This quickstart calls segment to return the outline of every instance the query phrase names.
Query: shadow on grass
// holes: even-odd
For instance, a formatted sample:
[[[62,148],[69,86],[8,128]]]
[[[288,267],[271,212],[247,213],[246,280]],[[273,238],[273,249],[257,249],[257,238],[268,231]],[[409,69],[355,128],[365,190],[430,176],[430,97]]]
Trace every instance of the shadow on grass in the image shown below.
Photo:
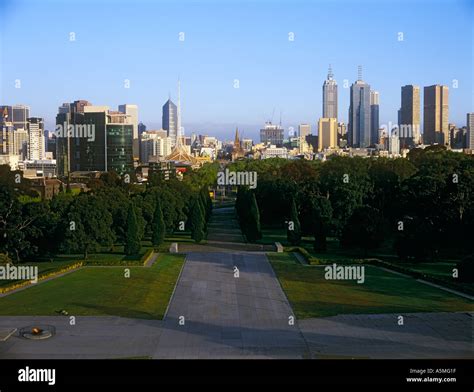
[[[163,314],[159,313],[155,314],[150,312],[146,312],[135,310],[131,311],[129,308],[125,307],[116,306],[94,305],[89,304],[85,303],[71,303],[70,306],[74,306],[80,308],[91,310],[98,313],[93,316],[111,316],[133,318],[151,320],[162,320]],[[116,316],[121,315],[123,316]]]

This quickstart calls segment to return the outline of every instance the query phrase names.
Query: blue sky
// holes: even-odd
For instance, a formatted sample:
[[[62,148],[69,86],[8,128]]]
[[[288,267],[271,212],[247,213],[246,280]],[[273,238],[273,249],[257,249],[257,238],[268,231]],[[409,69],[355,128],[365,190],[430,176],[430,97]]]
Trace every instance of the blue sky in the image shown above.
[[[85,98],[97,105],[107,105],[113,108],[122,103],[139,104],[139,118],[150,128],[161,128],[161,108],[170,93],[175,100],[177,79],[181,78],[182,120],[186,134],[201,132],[231,139],[236,125],[246,136],[256,138],[260,127],[273,116],[273,121],[278,122],[282,112],[282,123],[287,130],[301,123],[311,123],[315,134],[317,121],[321,114],[321,89],[330,62],[339,87],[339,118],[346,123],[349,103],[349,89],[344,87],[344,80],[356,81],[358,64],[363,65],[363,79],[380,93],[380,124],[395,123],[400,102],[400,86],[407,84],[427,85],[444,83],[450,87],[450,122],[465,126],[466,113],[473,110],[473,6],[471,1],[354,1],[154,1],[135,0],[123,1],[86,0],[78,1],[18,1],[0,0],[1,75],[0,104],[24,103],[31,106],[32,115],[44,117],[48,128],[52,129],[59,104]],[[69,32],[75,32],[76,41],[69,41]],[[15,88],[15,79],[21,79],[21,88]],[[130,80],[130,88],[124,88],[124,79]],[[239,89],[234,88],[234,79],[239,79]],[[398,41],[398,32],[403,32],[403,41]],[[288,40],[290,31],[294,33],[294,41]],[[179,32],[184,32],[184,41],[179,40]],[[458,88],[453,88],[453,79],[458,80]]]

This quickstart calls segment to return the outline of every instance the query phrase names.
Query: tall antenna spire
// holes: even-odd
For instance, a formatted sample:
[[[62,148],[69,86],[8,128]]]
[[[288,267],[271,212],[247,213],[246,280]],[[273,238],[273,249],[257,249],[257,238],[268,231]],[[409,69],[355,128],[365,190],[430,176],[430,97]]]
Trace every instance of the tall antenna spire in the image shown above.
[[[328,80],[332,80],[333,79],[333,75],[332,68],[331,64],[329,64],[328,73]]]
[[[180,92],[180,77],[178,77],[178,94],[177,117],[177,124],[176,141],[176,145],[181,145],[181,111]]]
[[[360,64],[358,67],[358,81],[362,81],[362,67]]]

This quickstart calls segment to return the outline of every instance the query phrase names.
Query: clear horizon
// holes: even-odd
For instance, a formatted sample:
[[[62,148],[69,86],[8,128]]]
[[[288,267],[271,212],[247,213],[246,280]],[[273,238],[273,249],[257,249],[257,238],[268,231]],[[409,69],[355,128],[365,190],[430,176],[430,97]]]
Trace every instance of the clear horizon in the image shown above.
[[[438,1],[435,8],[428,1],[406,2],[343,1],[327,2],[254,1],[222,3],[211,1],[152,2],[148,1],[98,1],[68,2],[51,0],[42,2],[6,0],[1,3],[0,50],[2,54],[0,64],[1,83],[0,104],[24,104],[31,107],[31,116],[44,117],[46,128],[53,131],[58,107],[64,102],[85,99],[96,105],[105,105],[115,110],[122,103],[138,104],[139,120],[152,129],[161,128],[161,109],[170,94],[175,103],[177,78],[181,79],[182,122],[188,137],[192,132],[209,134],[230,141],[237,127],[244,136],[258,140],[258,131],[269,119],[278,124],[281,115],[286,137],[290,126],[297,130],[299,123],[310,123],[314,134],[322,109],[322,85],[331,63],[339,92],[339,121],[347,122],[350,88],[343,88],[346,80],[349,86],[357,79],[357,66],[362,64],[364,80],[380,93],[380,124],[396,123],[402,85],[410,84],[425,86],[441,83],[449,87],[449,121],[460,127],[465,125],[467,113],[473,111],[472,21],[474,6],[468,1]],[[21,80],[21,88],[15,88],[16,79]],[[130,80],[130,88],[124,88],[125,79]],[[75,33],[75,41],[70,41],[70,33]],[[399,33],[403,33],[403,41],[398,41]],[[240,88],[234,88],[236,78]]]

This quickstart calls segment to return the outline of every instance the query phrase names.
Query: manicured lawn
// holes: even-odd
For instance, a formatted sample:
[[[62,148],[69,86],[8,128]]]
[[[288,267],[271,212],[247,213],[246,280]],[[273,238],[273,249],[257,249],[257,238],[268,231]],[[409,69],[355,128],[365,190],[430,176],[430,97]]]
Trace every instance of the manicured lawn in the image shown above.
[[[351,281],[326,280],[324,267],[314,266],[304,266],[298,263],[291,255],[270,253],[269,258],[284,290],[298,318],[322,317],[340,314],[365,314],[388,313],[474,311],[474,305],[472,301],[439,289],[423,284],[413,279],[394,274],[372,266],[365,266],[365,282],[361,284]]]
[[[139,255],[135,256],[126,256],[124,253],[123,246],[116,246],[114,251],[104,251],[100,253],[89,254],[86,262],[92,265],[115,265],[119,266],[134,265],[142,265],[142,258],[146,252],[152,249],[151,245],[147,245],[143,244]],[[61,255],[56,255],[50,259],[45,258],[41,260],[21,263],[17,265],[33,266],[37,266],[39,275],[48,273],[60,270],[68,266],[85,260],[83,254],[59,254]],[[9,280],[0,280],[0,287],[9,285],[17,281]]]
[[[453,270],[456,266],[456,262],[449,262],[440,261],[436,262],[412,263],[400,263],[401,266],[423,273],[435,276],[448,278],[452,278]]]
[[[67,256],[69,257],[58,258],[54,258],[52,262],[48,261],[40,262],[29,262],[22,264],[15,264],[21,266],[21,265],[30,266],[38,266],[38,274],[40,275],[52,272],[58,270],[60,270],[70,265],[77,263],[81,259],[74,256]],[[10,285],[18,281],[14,280],[0,280],[0,287]]]
[[[257,243],[264,244],[274,244],[275,242],[279,242],[283,245],[287,245],[287,234],[285,229],[279,228],[262,228],[262,239],[258,240]]]
[[[130,267],[130,278],[124,278],[124,267],[89,267],[59,278],[48,281],[7,296],[0,299],[0,315],[57,315],[60,310],[64,309],[71,315],[110,315],[135,318],[162,319],[184,260],[184,255],[161,254],[151,268],[137,267]]]
[[[113,251],[103,248],[100,253],[89,253],[86,261],[92,263],[105,262],[122,264],[122,262],[129,261],[139,261],[142,256],[149,250],[153,248],[149,241],[142,241],[141,249],[139,254],[135,256],[128,256],[124,254],[124,245],[115,245]],[[37,262],[24,262],[28,265],[38,265],[41,272],[41,268],[47,268],[47,265],[56,265],[60,266],[61,264],[75,262],[84,261],[84,254],[60,254],[54,256],[51,261],[47,257]]]
[[[285,263],[290,265],[297,264],[298,264],[298,261],[292,252],[283,252],[281,253],[271,252],[266,254],[272,264],[272,266],[274,262]]]

